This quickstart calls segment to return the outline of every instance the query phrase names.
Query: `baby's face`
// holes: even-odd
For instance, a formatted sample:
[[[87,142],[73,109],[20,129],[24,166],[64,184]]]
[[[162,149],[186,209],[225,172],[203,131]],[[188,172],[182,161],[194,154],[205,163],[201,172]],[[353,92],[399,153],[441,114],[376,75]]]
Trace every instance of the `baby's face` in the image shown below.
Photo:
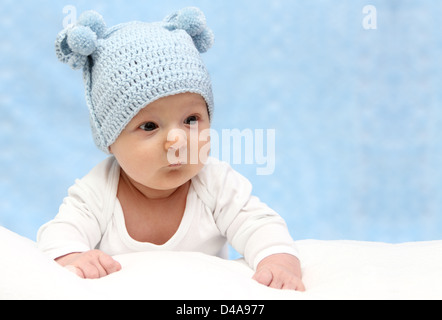
[[[209,117],[205,100],[200,95],[192,93],[184,93],[162,98],[150,104],[139,112],[129,123],[114,143],[110,147],[110,152],[115,156],[121,167],[128,176],[137,183],[149,188],[157,190],[169,190],[179,187],[198,174],[204,165],[205,158],[207,158],[210,147],[207,135],[200,141],[200,132],[207,132],[210,127]]]

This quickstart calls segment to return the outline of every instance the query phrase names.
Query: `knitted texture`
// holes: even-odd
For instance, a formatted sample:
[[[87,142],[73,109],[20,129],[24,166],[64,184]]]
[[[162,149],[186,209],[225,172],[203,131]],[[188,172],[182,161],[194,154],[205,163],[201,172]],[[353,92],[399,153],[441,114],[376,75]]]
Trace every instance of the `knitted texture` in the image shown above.
[[[214,37],[212,31],[207,27],[205,16],[199,9],[191,7],[183,9],[167,17],[161,22],[150,23],[140,22],[131,22],[108,28],[100,15],[92,10],[82,14],[75,25],[69,26],[58,34],[55,45],[57,56],[61,62],[68,64],[74,69],[83,69],[87,105],[89,109],[91,126],[95,144],[107,154],[109,147],[118,137],[123,129],[140,110],[159,98],[186,92],[199,93],[207,103],[210,119],[213,114],[213,98],[210,77],[199,53],[205,53],[212,45]]]

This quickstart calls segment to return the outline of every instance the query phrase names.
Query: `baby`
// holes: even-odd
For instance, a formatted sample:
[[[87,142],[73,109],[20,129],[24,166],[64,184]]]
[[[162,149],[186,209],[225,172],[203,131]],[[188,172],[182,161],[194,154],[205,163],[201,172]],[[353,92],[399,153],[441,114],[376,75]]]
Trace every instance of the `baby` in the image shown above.
[[[41,227],[37,237],[39,248],[62,265],[77,273],[81,278],[99,278],[120,270],[121,266],[112,256],[131,252],[160,250],[175,251],[195,251],[226,258],[227,241],[240,253],[255,271],[254,280],[274,288],[304,290],[300,265],[293,241],[282,218],[251,194],[251,183],[228,165],[209,157],[210,139],[207,134],[213,115],[213,99],[210,77],[200,57],[213,44],[213,34],[207,26],[203,13],[198,8],[185,8],[156,23],[131,22],[107,28],[102,17],[92,10],[81,15],[76,23],[61,31],[56,40],[56,52],[59,59],[76,70],[82,68],[93,136],[98,148],[111,155],[71,187],[55,219]]]

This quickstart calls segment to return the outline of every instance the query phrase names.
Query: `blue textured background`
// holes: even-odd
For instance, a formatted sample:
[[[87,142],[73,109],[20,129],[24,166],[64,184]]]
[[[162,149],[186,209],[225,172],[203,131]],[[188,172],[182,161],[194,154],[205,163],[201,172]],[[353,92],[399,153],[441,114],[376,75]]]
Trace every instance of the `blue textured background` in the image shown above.
[[[69,186],[105,157],[92,143],[81,74],[58,62],[54,52],[55,35],[62,29],[63,7],[69,4],[76,6],[78,14],[91,8],[101,12],[109,26],[132,20],[158,21],[171,12],[187,5],[195,5],[203,9],[216,36],[216,44],[204,57],[213,79],[216,107],[214,129],[276,128],[276,170],[272,176],[256,176],[256,166],[235,166],[253,182],[256,194],[273,207],[285,218],[295,239],[351,239],[395,242],[442,239],[442,62],[442,3],[434,0],[385,0],[381,1],[339,0],[284,0],[116,1],[48,1],[0,0],[0,224],[34,240],[39,226],[54,216]],[[362,9],[367,3],[377,7],[377,30],[364,30]]]

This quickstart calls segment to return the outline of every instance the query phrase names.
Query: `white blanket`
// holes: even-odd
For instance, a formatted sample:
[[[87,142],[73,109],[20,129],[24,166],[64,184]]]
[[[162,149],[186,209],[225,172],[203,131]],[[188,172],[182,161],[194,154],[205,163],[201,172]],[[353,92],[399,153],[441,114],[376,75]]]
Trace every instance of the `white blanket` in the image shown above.
[[[303,280],[307,289],[304,293],[271,289],[260,285],[251,279],[253,272],[241,261],[229,261],[196,253],[172,252],[151,252],[128,254],[115,257],[123,266],[121,271],[97,280],[83,280],[61,267],[37,250],[35,243],[0,226],[0,299],[214,299],[390,299],[442,299],[442,241],[405,243],[396,245],[380,243],[349,241],[329,241],[305,240],[296,242],[301,253]]]

